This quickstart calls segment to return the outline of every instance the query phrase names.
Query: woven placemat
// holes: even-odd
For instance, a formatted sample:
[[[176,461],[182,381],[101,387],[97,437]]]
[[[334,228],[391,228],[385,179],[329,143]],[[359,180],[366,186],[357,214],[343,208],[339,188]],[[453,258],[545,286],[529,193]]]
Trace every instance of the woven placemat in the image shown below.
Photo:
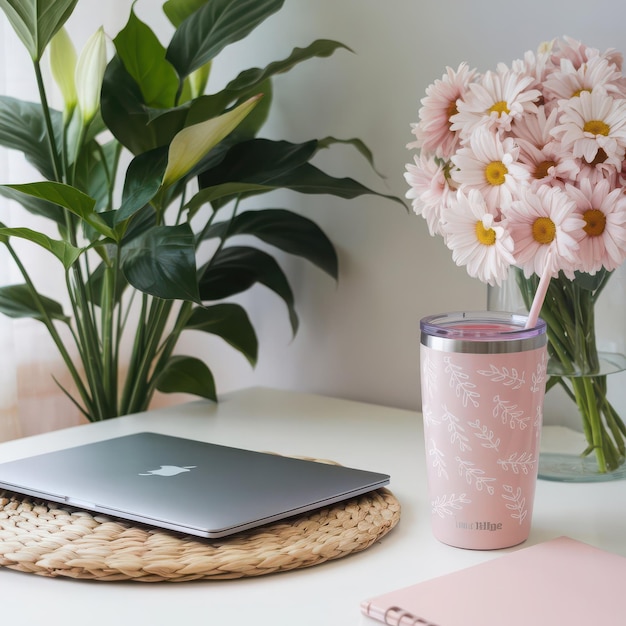
[[[311,566],[366,549],[392,529],[400,519],[400,504],[389,490],[383,488],[341,503],[241,533],[226,539],[207,540],[134,524],[7,492],[0,491],[0,565],[16,570],[52,577],[58,576],[105,581],[131,580],[149,582],[228,579],[255,576]]]

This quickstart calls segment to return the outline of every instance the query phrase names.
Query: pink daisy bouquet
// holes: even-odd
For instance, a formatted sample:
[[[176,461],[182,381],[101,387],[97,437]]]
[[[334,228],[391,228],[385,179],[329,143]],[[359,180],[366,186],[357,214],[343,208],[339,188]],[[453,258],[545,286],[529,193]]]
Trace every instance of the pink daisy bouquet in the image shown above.
[[[469,274],[491,285],[499,285],[514,272],[526,304],[529,309],[541,275],[552,276],[540,315],[548,324],[551,375],[548,387],[559,383],[578,406],[589,447],[582,454],[595,453],[599,472],[611,471],[623,463],[626,455],[626,426],[606,397],[606,383],[594,339],[594,305],[612,273],[626,258],[626,196],[624,189],[626,138],[626,79],[622,73],[622,56],[613,50],[602,52],[567,37],[544,44],[535,52],[530,51],[509,66],[500,62],[494,70],[480,73],[463,63],[429,86],[419,108],[419,121],[411,126],[415,140],[407,146],[417,150],[414,161],[406,166],[407,194],[416,213],[425,217],[431,235],[441,235],[457,264],[465,266]]]

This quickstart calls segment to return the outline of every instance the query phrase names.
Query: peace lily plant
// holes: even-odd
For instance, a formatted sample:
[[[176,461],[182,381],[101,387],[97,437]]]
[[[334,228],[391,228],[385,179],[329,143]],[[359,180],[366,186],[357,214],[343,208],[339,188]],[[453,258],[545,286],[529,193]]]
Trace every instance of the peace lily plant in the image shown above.
[[[34,183],[0,185],[1,195],[19,202],[27,211],[47,219],[53,228],[45,232],[0,222],[0,239],[20,271],[23,282],[0,288],[0,312],[14,318],[32,318],[44,324],[69,369],[76,389],[63,389],[87,419],[99,420],[147,409],[155,391],[189,393],[216,400],[215,380],[208,365],[198,358],[174,353],[181,333],[193,330],[218,335],[254,365],[258,349],[257,336],[244,307],[228,299],[258,283],[274,291],[285,302],[294,334],[298,326],[293,293],[283,270],[268,250],[232,240],[240,234],[311,262],[336,279],[337,259],[333,244],[313,221],[283,208],[243,210],[244,200],[280,188],[308,194],[329,194],[348,199],[375,192],[352,179],[333,177],[310,163],[318,151],[337,143],[348,143],[372,164],[370,152],[360,140],[315,139],[299,144],[257,137],[272,102],[272,78],[311,58],[326,57],[346,46],[331,40],[318,40],[265,67],[242,71],[219,92],[206,93],[212,62],[227,45],[242,39],[283,5],[283,0],[168,0],[162,8],[173,26],[173,35],[166,48],[131,8],[127,24],[113,39],[114,55],[107,64],[105,33],[100,27],[78,56],[64,26],[79,0],[0,0],[0,7],[30,54],[41,101],[35,103],[0,95],[0,145],[21,152],[43,178]],[[13,246],[18,238],[45,249],[64,274],[69,310],[34,284],[26,261]],[[65,104],[61,112],[50,107],[41,64],[49,57],[51,71]],[[126,342],[132,343],[128,364],[122,364],[121,351]]]

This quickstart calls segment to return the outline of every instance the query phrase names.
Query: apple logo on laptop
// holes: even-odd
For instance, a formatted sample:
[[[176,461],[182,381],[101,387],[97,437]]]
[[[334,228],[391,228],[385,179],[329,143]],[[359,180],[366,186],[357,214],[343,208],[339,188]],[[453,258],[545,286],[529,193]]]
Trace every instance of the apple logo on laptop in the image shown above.
[[[185,467],[170,465],[163,465],[158,469],[150,470],[146,473],[140,473],[139,476],[148,476],[153,475],[166,476],[168,477],[177,475],[181,473],[188,472],[197,466],[183,466]]]

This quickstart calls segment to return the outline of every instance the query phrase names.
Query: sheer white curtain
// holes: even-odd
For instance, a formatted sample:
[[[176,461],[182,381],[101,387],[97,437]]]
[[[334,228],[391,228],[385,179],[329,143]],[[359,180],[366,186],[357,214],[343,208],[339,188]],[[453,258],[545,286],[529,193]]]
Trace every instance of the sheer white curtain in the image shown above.
[[[17,363],[14,339],[14,322],[6,317],[0,315],[0,353],[2,361],[0,368],[0,441],[17,437],[21,435],[21,429],[18,415],[17,398]],[[10,60],[9,45],[11,40],[9,36],[9,26],[3,20],[0,24],[0,93],[7,93],[10,76]],[[11,283],[11,268],[6,250],[2,247],[0,251],[0,285]],[[10,180],[10,161],[7,152],[0,152],[0,181],[4,182]],[[11,208],[8,202],[0,199],[0,221],[5,223],[10,221],[10,214]]]
[[[0,314],[0,441],[29,435],[79,423],[84,421],[79,412],[66,397],[55,380],[64,385],[71,384],[64,364],[42,324],[29,319],[13,320]],[[39,101],[31,61],[3,13],[0,13],[0,94],[33,101]],[[67,25],[78,51],[92,32],[101,25],[109,26],[112,33],[116,33],[127,18],[131,4],[130,0],[112,0],[104,4],[95,0],[81,0]],[[56,267],[50,265],[49,256],[38,252],[34,245],[16,242],[20,257],[26,261],[40,292],[63,303],[63,277]],[[30,182],[39,178],[38,174],[23,158],[21,154],[0,147],[0,183]],[[0,222],[12,226],[29,226],[36,229],[47,228],[43,221],[27,213],[17,204],[0,196]],[[4,246],[0,246],[0,285],[24,282]],[[42,69],[47,72],[47,59],[43,59]],[[51,105],[56,107],[60,106],[52,95]]]

